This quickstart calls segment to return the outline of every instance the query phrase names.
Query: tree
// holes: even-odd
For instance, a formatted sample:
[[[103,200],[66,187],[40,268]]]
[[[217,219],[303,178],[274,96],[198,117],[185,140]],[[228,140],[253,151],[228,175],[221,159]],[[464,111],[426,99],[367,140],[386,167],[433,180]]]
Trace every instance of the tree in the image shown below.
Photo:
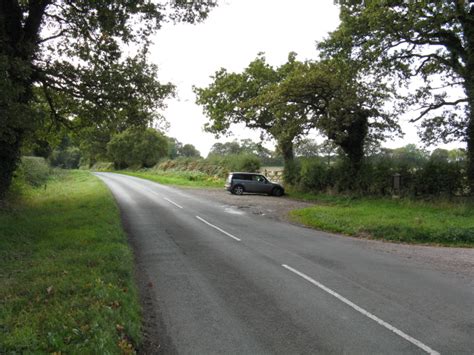
[[[125,168],[133,166],[137,167],[151,167],[157,164],[159,160],[168,155],[168,141],[166,137],[152,128],[143,129],[131,128],[115,135],[107,145],[108,154],[117,168]]]
[[[191,144],[186,144],[182,146],[182,147],[179,151],[179,156],[188,157],[193,157],[197,158],[201,157],[201,155],[199,151]]]
[[[466,0],[447,1],[441,0],[411,1],[388,1],[384,0],[346,1],[339,0],[341,24],[328,40],[320,44],[320,48],[328,56],[334,56],[343,53],[366,64],[366,72],[382,72],[406,83],[413,77],[420,77],[424,81],[415,93],[411,92],[403,100],[407,108],[417,103],[420,113],[411,122],[421,121],[424,129],[423,140],[431,144],[441,139],[445,141],[460,139],[466,142],[469,163],[468,172],[471,188],[474,189],[474,2]],[[452,88],[461,88],[464,93],[459,96],[451,95]]]
[[[376,142],[384,140],[393,132],[399,132],[399,126],[395,120],[395,112],[387,112],[384,106],[387,99],[393,95],[393,88],[375,77],[369,78],[361,76],[360,68],[357,63],[347,58],[340,57],[335,59],[316,61],[309,61],[298,66],[277,89],[275,97],[304,107],[307,115],[311,118],[312,126],[316,128],[344,152],[350,175],[358,175],[365,153],[365,148],[369,142]]]
[[[168,141],[168,156],[170,159],[174,159],[178,157],[179,156],[179,152],[182,148],[183,144],[173,137],[167,137]]]
[[[205,130],[217,135],[228,133],[231,125],[242,123],[248,128],[257,129],[275,139],[285,162],[286,181],[291,183],[295,177],[295,169],[293,147],[295,139],[308,131],[314,124],[308,114],[306,106],[275,97],[275,93],[278,86],[287,79],[290,74],[302,64],[297,61],[295,53],[290,53],[287,63],[275,68],[267,64],[264,56],[260,55],[246,67],[242,73],[229,73],[225,68],[216,72],[213,78],[213,82],[206,88],[194,88],[197,98],[197,103],[203,106],[204,112],[210,120],[205,126]]]
[[[172,85],[161,85],[156,78],[156,66],[148,64],[147,58],[150,34],[157,30],[166,18],[193,22],[204,18],[211,6],[211,2],[178,0],[166,5],[145,0],[130,1],[124,0],[107,1],[67,0],[3,0],[0,5],[0,199],[4,196],[19,160],[21,146],[26,137],[41,126],[42,116],[34,104],[40,90],[47,104],[51,120],[72,128],[107,125],[119,121],[126,125],[145,125],[153,119],[155,110],[163,105],[163,99],[172,92]],[[126,47],[133,48],[132,56],[125,55],[121,48]]]
[[[239,142],[235,140],[231,142],[219,143],[221,142],[214,143],[210,150],[208,154],[208,156],[216,155],[218,156],[222,156],[236,154],[240,154],[242,151],[242,147],[241,147]]]
[[[68,135],[64,135],[61,140],[61,141],[54,149],[51,153],[49,157],[49,161],[52,166],[61,168],[66,169],[75,169],[79,168],[80,164],[81,156],[81,152],[79,148],[71,139]]]
[[[300,140],[299,140],[295,146],[295,154],[296,156],[307,157],[314,157],[319,155],[320,151],[320,147],[316,141],[316,140],[308,138],[304,138]]]

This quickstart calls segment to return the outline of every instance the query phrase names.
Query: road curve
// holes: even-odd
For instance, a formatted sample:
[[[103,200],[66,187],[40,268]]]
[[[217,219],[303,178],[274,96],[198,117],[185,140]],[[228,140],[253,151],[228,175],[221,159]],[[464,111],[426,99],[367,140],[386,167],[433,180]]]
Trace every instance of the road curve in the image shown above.
[[[351,238],[337,238],[329,234],[264,218],[194,197],[185,191],[133,177],[110,173],[95,173],[110,188],[120,208],[123,222],[136,253],[136,261],[152,288],[150,292],[159,318],[161,352],[182,354],[245,353],[260,354],[333,353],[365,354],[369,353],[474,354],[474,282],[450,273],[443,273],[408,262],[393,255],[363,248]]]

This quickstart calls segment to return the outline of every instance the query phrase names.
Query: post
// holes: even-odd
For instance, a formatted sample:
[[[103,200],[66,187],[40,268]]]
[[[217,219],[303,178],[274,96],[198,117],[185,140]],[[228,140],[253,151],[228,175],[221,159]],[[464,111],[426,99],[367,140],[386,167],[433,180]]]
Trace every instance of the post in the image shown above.
[[[395,173],[392,178],[393,195],[391,196],[394,198],[398,198],[400,197],[401,185],[401,176],[399,173]]]

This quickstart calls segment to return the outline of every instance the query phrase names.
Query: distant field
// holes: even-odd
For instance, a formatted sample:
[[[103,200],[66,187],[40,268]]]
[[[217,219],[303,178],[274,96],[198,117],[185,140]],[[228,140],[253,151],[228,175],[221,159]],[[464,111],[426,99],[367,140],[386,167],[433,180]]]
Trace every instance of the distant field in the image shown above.
[[[133,280],[133,266],[132,255],[121,226],[118,210],[108,189],[96,178],[86,171],[64,171],[37,189],[23,187],[23,197],[0,211],[0,353],[13,354],[59,353],[82,354],[121,354],[132,353],[140,340],[140,311],[137,293]]]
[[[317,204],[313,207],[292,211],[291,216],[294,220],[304,224],[318,229],[350,235],[408,243],[431,244],[446,246],[474,247],[474,203],[468,203],[462,204],[442,201],[430,202],[369,198],[338,198],[323,196],[314,196],[312,200]],[[304,198],[303,194],[293,194],[294,197]],[[307,195],[306,200],[311,199]]]

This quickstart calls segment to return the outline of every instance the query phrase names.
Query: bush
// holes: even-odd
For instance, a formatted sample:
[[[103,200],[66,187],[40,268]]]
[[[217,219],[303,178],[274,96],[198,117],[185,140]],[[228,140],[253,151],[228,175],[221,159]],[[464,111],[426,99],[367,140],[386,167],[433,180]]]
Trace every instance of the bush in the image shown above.
[[[330,168],[327,164],[322,162],[320,158],[306,158],[300,160],[301,167],[299,172],[298,185],[303,191],[320,192],[327,190],[330,186],[331,182],[329,178],[331,174],[330,172]]]
[[[233,154],[221,156],[212,155],[206,159],[210,164],[221,166],[228,171],[235,171],[256,172],[260,169],[261,165],[260,159],[256,155],[243,153],[244,154]]]
[[[34,157],[26,156],[21,158],[21,162],[15,174],[17,179],[24,182],[29,185],[35,187],[39,186],[44,185],[50,176],[51,170],[46,160],[42,157]]]
[[[162,134],[151,128],[146,129],[130,128],[116,135],[115,135],[107,145],[108,154],[115,164],[115,167],[120,169],[130,167],[153,167],[162,158],[168,154],[168,140]]]
[[[341,160],[334,164],[328,165],[318,158],[308,158],[300,159],[301,167],[296,186],[301,190],[307,192],[348,192],[352,194],[375,195],[381,196],[393,194],[393,177],[396,173],[401,175],[401,190],[396,192],[406,196],[452,196],[463,195],[466,191],[465,162],[451,161],[435,157],[418,162],[418,165],[408,164],[403,160],[397,157],[382,154],[366,159],[357,175],[351,174],[345,162]]]
[[[52,153],[49,159],[51,165],[55,167],[66,169],[75,169],[79,168],[81,157],[81,152],[79,148],[75,147],[69,147],[63,150],[55,149]]]
[[[91,170],[96,171],[110,171],[114,170],[114,163],[112,162],[96,162],[91,168]]]

